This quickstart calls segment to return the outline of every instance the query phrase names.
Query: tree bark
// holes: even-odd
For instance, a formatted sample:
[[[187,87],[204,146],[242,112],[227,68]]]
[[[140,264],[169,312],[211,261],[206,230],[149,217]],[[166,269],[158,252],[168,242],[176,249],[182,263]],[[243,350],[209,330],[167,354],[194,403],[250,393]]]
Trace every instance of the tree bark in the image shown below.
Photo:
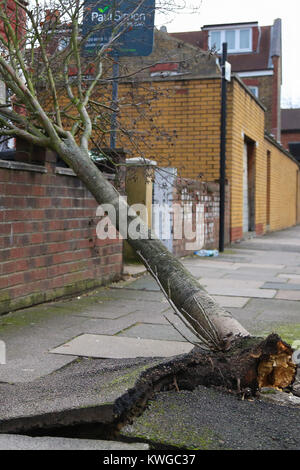
[[[78,146],[70,133],[68,138],[56,145],[55,149],[60,156],[73,170],[91,192],[99,204],[109,203],[114,206],[117,216],[116,228],[121,231],[121,235],[126,239],[136,252],[140,253],[141,257],[157,276],[163,288],[179,311],[192,326],[207,342],[212,349],[225,350],[230,347],[230,343],[238,337],[250,336],[248,331],[226,311],[217,304],[212,297],[207,294],[198,282],[172,254],[166,248],[153,232],[146,227],[143,221],[136,215],[128,215],[128,206],[125,199],[118,192],[106,179],[91,160],[87,152]],[[128,232],[124,233],[118,223],[120,213],[127,214],[128,226],[134,219],[138,219],[143,231],[148,233],[148,239],[131,239]]]

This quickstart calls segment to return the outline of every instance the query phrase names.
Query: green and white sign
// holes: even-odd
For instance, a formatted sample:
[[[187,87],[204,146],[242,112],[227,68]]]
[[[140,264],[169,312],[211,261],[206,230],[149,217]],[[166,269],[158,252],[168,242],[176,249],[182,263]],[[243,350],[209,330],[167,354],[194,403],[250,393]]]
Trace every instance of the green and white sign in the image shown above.
[[[82,28],[83,37],[87,36],[93,29],[95,30],[88,38],[83,47],[83,54],[89,56],[95,55],[102,47],[110,42],[112,36],[121,33],[119,38],[112,44],[111,53],[120,56],[147,56],[152,52],[153,46],[154,15],[155,9],[155,0],[144,0],[143,2],[138,0],[107,0],[106,2],[94,0],[85,0],[84,13]]]

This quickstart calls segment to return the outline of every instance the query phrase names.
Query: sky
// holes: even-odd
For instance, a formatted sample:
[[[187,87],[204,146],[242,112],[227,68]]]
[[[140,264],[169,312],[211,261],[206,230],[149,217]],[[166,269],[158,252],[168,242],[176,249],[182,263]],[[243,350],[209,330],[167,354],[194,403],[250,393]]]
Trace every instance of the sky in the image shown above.
[[[258,21],[261,26],[272,25],[276,18],[282,18],[282,55],[283,67],[282,90],[282,107],[300,107],[300,62],[299,57],[300,53],[299,49],[300,45],[300,0],[203,0],[185,0],[188,6],[197,8],[193,13],[189,7],[179,13],[167,16],[158,14],[156,16],[156,25],[158,28],[164,24],[169,32],[196,31],[206,24],[230,23]]]

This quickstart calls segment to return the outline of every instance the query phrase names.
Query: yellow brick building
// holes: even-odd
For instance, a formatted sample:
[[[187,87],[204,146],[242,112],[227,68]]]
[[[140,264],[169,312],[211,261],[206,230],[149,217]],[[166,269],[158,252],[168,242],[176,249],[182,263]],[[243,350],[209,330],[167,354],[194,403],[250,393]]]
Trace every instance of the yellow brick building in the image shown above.
[[[245,237],[247,232],[262,234],[269,230],[276,230],[291,226],[299,222],[299,164],[274,139],[265,135],[265,109],[238,77],[233,77],[228,87],[226,158],[226,176],[230,184],[231,196],[231,241]],[[214,181],[219,180],[221,95],[221,82],[219,75],[200,77],[147,80],[142,81],[143,94],[148,87],[152,89],[159,88],[161,92],[151,107],[151,111],[155,117],[155,125],[172,139],[156,139],[146,121],[137,120],[136,126],[151,142],[151,146],[141,145],[140,152],[146,157],[156,160],[159,165],[177,167],[179,176],[196,179],[200,178],[204,181]],[[128,111],[122,118],[127,123],[135,117],[135,110]],[[125,95],[132,84],[120,84],[120,95]],[[135,87],[137,94],[140,84],[136,83]]]

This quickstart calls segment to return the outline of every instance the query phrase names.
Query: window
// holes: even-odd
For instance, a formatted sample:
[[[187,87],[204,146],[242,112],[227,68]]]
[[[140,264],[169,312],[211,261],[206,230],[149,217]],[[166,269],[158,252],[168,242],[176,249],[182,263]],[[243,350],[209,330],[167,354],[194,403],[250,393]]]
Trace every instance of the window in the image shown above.
[[[58,45],[58,51],[62,51],[68,47],[70,41],[69,38],[61,38],[60,40],[59,38]]]
[[[250,29],[244,29],[239,31],[240,32],[239,37],[240,35],[240,49],[250,49]]]
[[[251,28],[245,28],[241,29],[230,29],[210,31],[209,34],[209,48],[214,49],[218,52],[221,52],[222,43],[227,42],[228,46],[228,52],[234,53],[239,52],[248,52],[252,51],[252,32]]]
[[[248,86],[248,87],[250,90],[254,95],[255,96],[258,98],[259,96],[258,87],[256,86]]]
[[[221,31],[212,31],[210,34],[210,49],[214,48],[217,51],[221,50]]]
[[[228,50],[235,50],[236,48],[236,31],[232,30],[229,30],[225,31],[225,42],[227,42],[228,46]]]

